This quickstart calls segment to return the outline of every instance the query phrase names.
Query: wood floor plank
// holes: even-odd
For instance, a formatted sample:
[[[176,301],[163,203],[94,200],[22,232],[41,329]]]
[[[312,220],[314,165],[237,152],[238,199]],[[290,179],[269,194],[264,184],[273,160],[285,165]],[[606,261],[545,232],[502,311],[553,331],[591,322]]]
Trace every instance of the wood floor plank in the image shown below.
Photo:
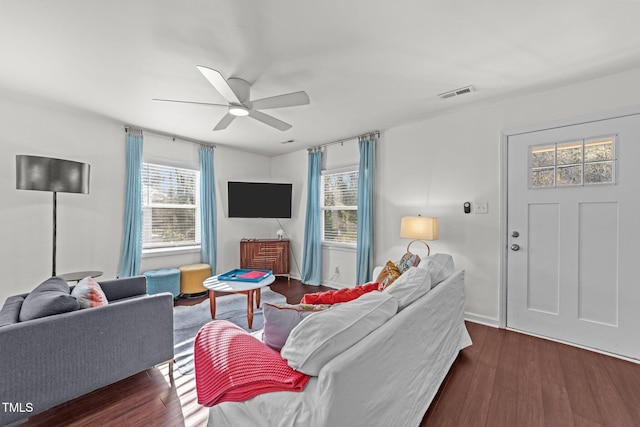
[[[537,426],[544,427],[544,408],[542,398],[542,388],[536,338],[524,335],[520,346],[519,359],[520,367],[517,382],[517,412],[516,425],[521,426]]]
[[[542,387],[542,395],[545,425],[548,427],[570,427],[574,426],[573,416],[564,378],[561,362],[557,350],[557,344],[547,340],[540,339],[536,341],[538,348],[538,354]]]
[[[562,367],[564,379],[572,411],[574,415],[574,422],[576,419],[576,415],[582,420],[604,425],[604,420],[599,410],[589,383],[580,353],[582,351],[587,351],[581,349],[562,344],[558,344],[557,350]]]
[[[476,366],[480,357],[480,351],[488,330],[480,325],[469,323],[468,330],[474,344],[461,352],[454,364],[456,368],[451,373],[442,391],[446,394],[447,398],[439,400],[435,406],[433,411],[427,413],[420,427],[433,426],[456,426],[460,425],[458,422],[460,415],[460,410],[463,406]]]
[[[606,368],[602,359],[603,356],[594,352],[582,351],[580,353],[585,369],[586,374],[600,412],[604,420],[604,424],[608,427],[634,427],[636,425],[628,411],[624,402]],[[640,400],[636,403],[640,406]]]
[[[546,382],[542,388],[542,397],[544,413],[544,423],[545,427],[575,427],[574,421],[568,394],[565,386],[554,382]]]
[[[458,424],[468,426],[485,426],[488,416],[491,398],[491,394],[486,392],[489,389],[493,388],[497,369],[498,357],[500,353],[503,336],[497,329],[487,329],[485,335],[478,353],[478,360],[461,409]]]
[[[511,390],[503,387],[494,382],[494,386],[491,390],[491,397],[486,426],[491,427],[512,427],[517,425],[517,393],[515,393]]]
[[[618,392],[635,424],[640,427],[640,365],[628,361],[607,357],[603,357],[603,362],[613,381]]]
[[[604,425],[596,422],[591,421],[580,416],[576,414],[575,413],[573,417],[574,419],[574,423],[575,427],[605,427]]]
[[[499,362],[497,365],[496,378],[495,380],[496,386],[515,393],[517,392],[517,381],[520,364],[518,360],[521,340],[519,334],[510,331],[502,330],[503,338],[502,347],[499,356]]]

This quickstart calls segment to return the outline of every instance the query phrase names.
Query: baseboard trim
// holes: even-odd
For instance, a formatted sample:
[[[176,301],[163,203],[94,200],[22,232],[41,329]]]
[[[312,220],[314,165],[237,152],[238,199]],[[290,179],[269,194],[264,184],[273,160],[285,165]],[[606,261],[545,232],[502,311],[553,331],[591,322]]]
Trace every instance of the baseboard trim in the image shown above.
[[[491,327],[499,328],[499,320],[485,316],[476,314],[475,313],[465,312],[464,315],[464,319],[467,321],[480,324]]]

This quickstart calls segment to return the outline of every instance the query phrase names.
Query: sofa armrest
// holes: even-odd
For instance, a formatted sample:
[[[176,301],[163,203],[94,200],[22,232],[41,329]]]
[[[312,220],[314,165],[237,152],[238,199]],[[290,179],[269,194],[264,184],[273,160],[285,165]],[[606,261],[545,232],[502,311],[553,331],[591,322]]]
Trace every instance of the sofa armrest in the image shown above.
[[[165,293],[125,300],[112,304],[22,322],[0,328],[0,402],[31,402],[34,414],[125,378],[173,358],[173,298],[171,294]],[[0,425],[4,425],[26,415],[0,411]]]
[[[379,275],[383,268],[382,266],[378,266],[374,267],[371,278],[372,281],[375,281]]]
[[[111,301],[143,295],[147,294],[145,275],[109,280],[99,282],[100,285],[108,300]]]

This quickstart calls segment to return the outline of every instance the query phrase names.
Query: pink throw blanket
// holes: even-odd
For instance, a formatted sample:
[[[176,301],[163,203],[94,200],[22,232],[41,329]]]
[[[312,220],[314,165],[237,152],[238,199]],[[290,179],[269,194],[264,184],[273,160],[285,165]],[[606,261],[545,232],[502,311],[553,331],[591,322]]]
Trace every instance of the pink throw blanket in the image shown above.
[[[194,359],[198,402],[206,407],[227,401],[237,402],[247,400],[259,394],[275,391],[302,391],[310,376],[291,369],[279,353],[234,324],[225,320],[211,321],[201,328],[196,337],[194,345]]]

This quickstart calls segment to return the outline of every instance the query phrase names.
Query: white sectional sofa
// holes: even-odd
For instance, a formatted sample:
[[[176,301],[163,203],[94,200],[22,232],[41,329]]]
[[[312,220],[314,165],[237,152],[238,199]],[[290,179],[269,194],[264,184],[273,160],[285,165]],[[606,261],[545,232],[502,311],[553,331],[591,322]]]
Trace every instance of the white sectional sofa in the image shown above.
[[[472,344],[463,321],[464,301],[464,271],[456,270],[426,293],[404,307],[378,327],[322,365],[316,375],[312,375],[302,392],[275,392],[262,394],[243,402],[223,402],[210,408],[208,427],[233,426],[289,427],[418,426],[460,350]],[[286,347],[296,345],[295,340],[304,339],[304,334],[296,334],[296,330],[311,318],[320,319],[324,312],[307,317],[293,330],[282,352],[282,357],[289,353]],[[443,273],[442,265],[435,262],[427,262],[404,273],[411,274],[412,279],[425,277],[416,273],[415,268],[428,268],[433,277]],[[410,292],[399,292],[398,298],[406,303]],[[345,305],[361,300],[366,295]]]

